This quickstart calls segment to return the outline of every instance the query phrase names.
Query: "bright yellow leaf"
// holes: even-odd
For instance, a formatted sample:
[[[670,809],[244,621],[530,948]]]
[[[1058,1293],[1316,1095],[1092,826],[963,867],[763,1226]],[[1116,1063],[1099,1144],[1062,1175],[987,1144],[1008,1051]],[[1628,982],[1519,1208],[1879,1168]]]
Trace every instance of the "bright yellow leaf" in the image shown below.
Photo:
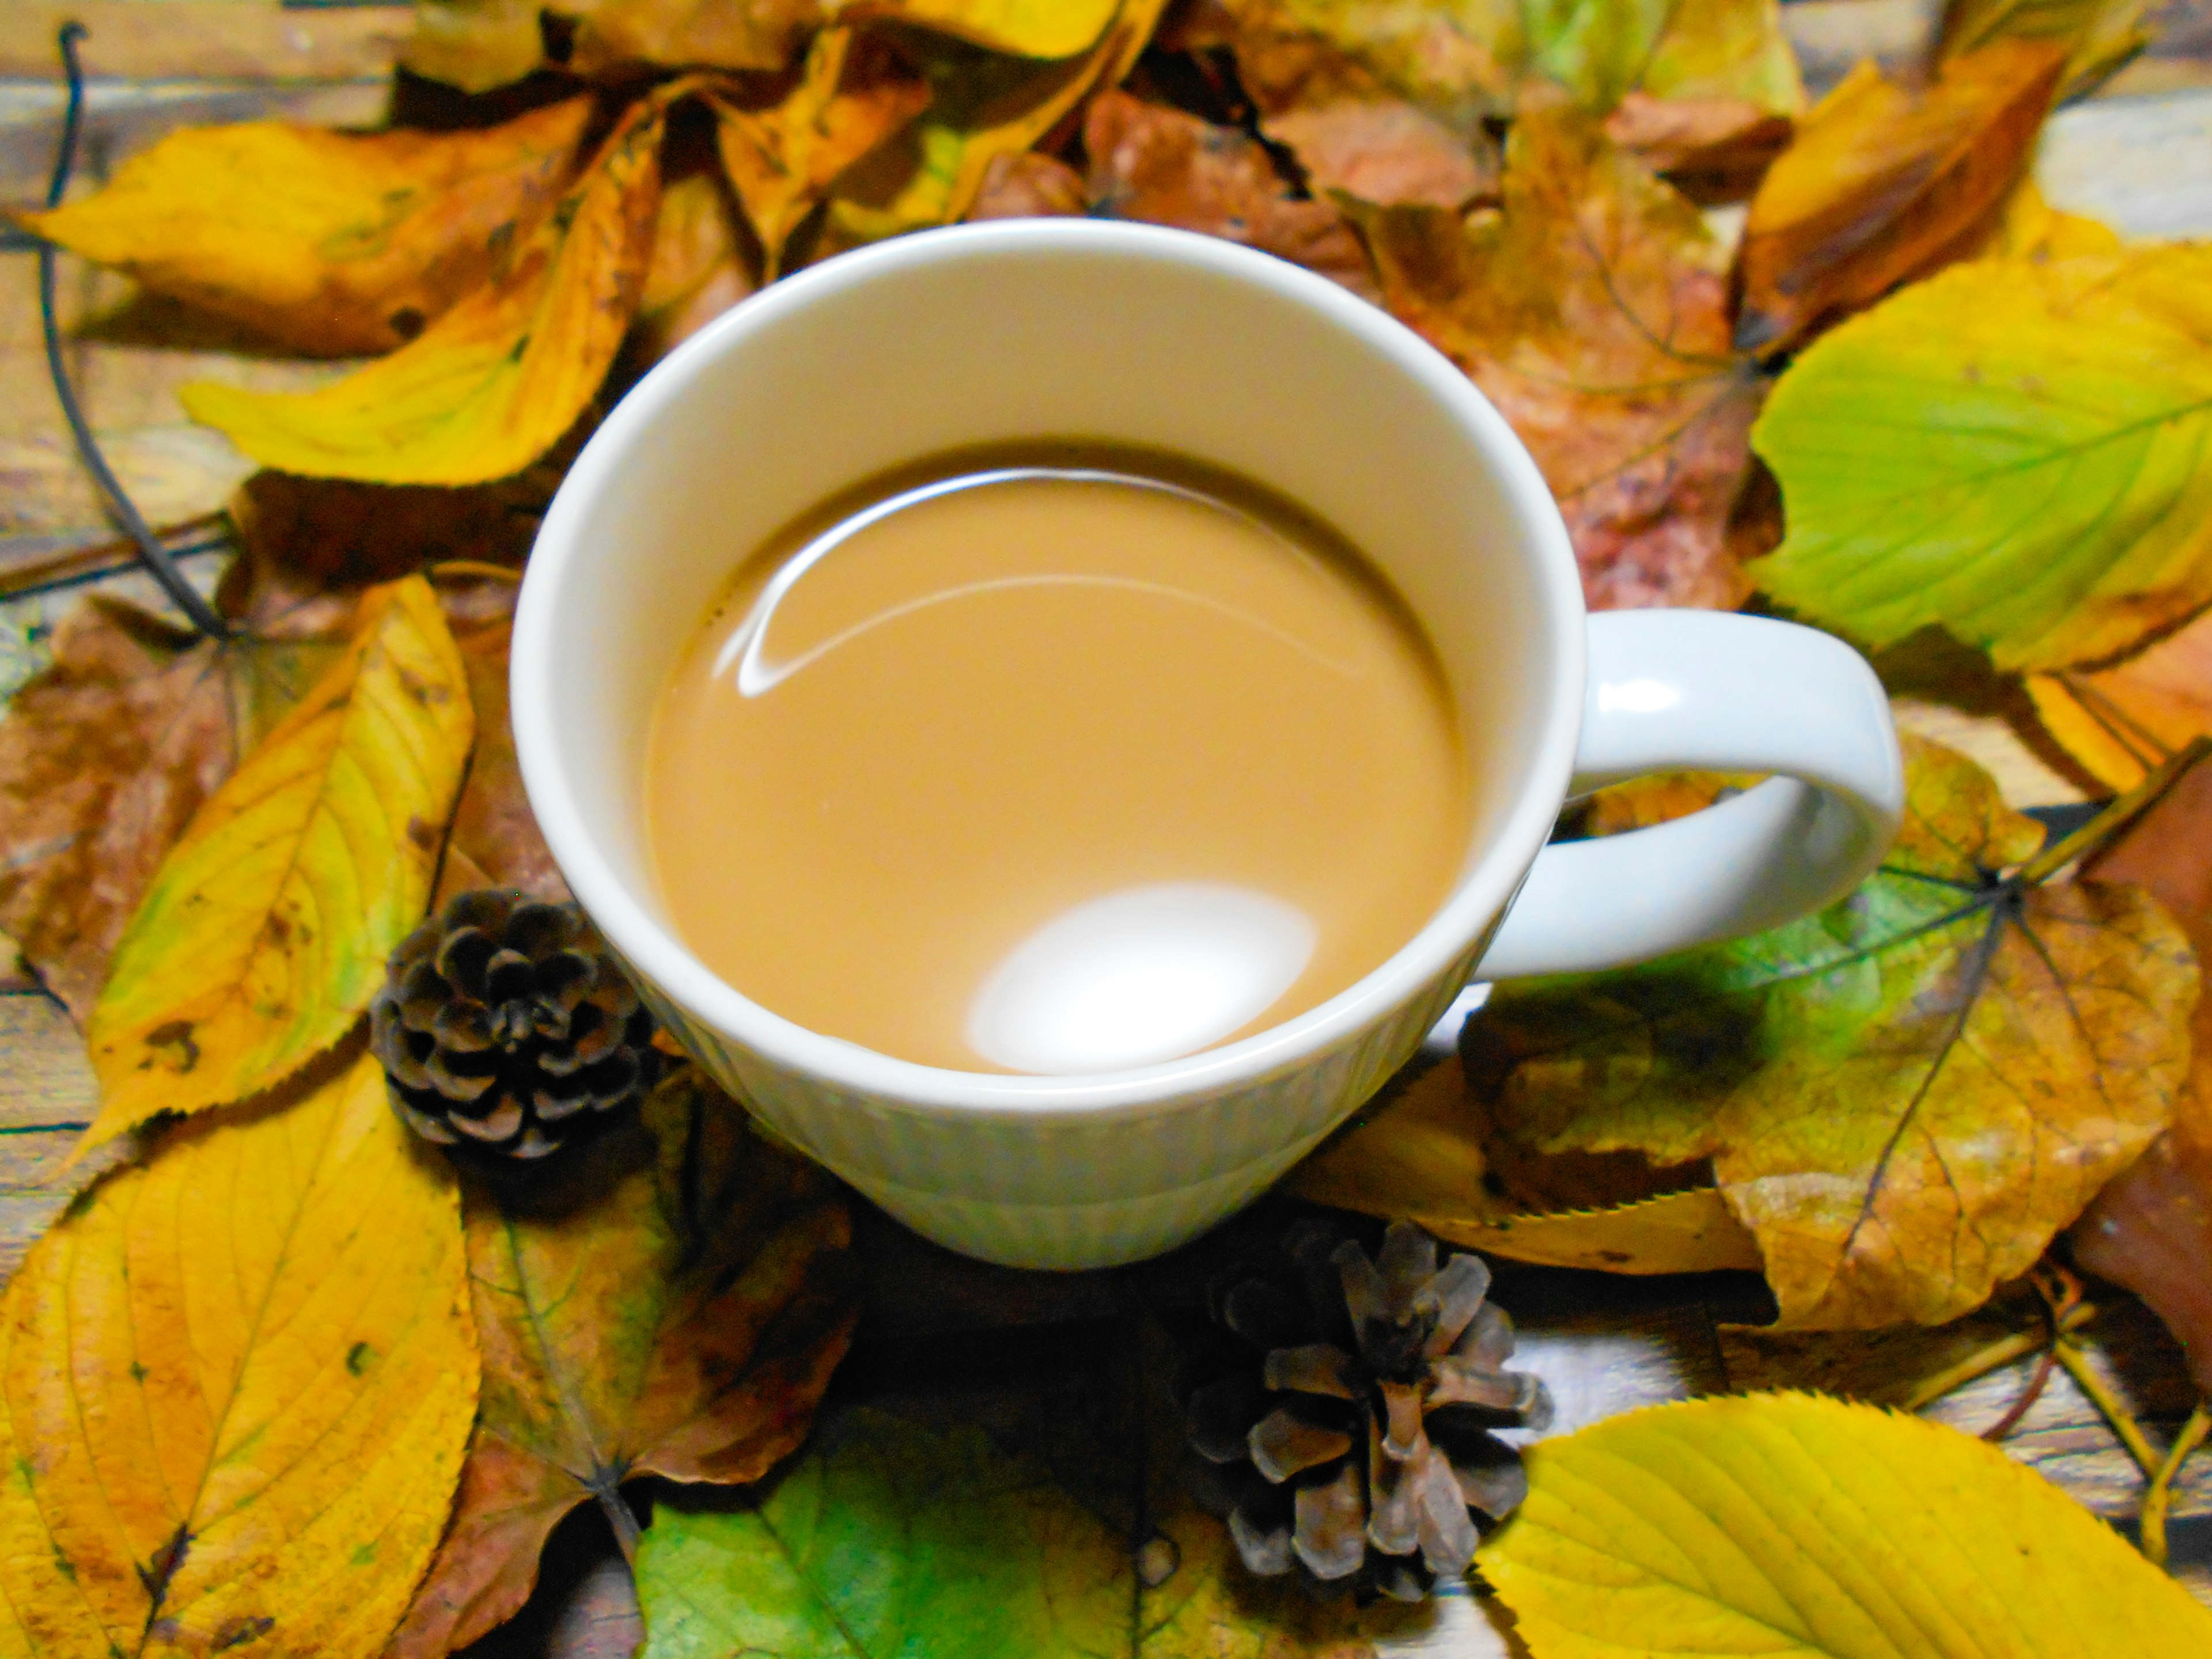
[[[0,1596],[20,1623],[0,1626],[0,1654],[367,1657],[380,1653],[441,1537],[475,1407],[478,1375],[456,1186],[440,1164],[423,1158],[389,1108],[380,1065],[367,1054],[302,1100],[244,1121],[187,1127],[153,1161],[104,1182],[36,1246],[6,1291],[0,1460]]]
[[[119,944],[87,1033],[104,1101],[85,1143],[94,1146],[161,1113],[188,1113],[240,1100],[276,1085],[345,1036],[382,981],[386,956],[420,920],[472,739],[473,722],[462,661],[430,586],[418,575],[371,592],[352,645],[322,681],[200,810],[167,859]]]
[[[994,51],[1034,58],[1061,58],[1081,53],[1098,42],[1117,14],[1118,0],[831,0],[826,9],[841,20],[890,19],[934,30]]]
[[[1713,1659],[1721,1655],[1797,1659],[2142,1659],[2212,1652],[2212,1615],[2086,1510],[1993,1447],[1946,1426],[1814,1395],[1772,1395],[1706,1400],[1636,1410],[1527,1449],[1529,1494],[1516,1516],[1481,1550],[1477,1564],[1511,1610],[1534,1659]]]
[[[1980,251],[1982,258],[2047,261],[2054,259],[2118,253],[2122,245],[2120,235],[2099,220],[2052,208],[2031,178],[2022,179],[2007,199],[1989,244]]]
[[[2212,736],[2212,617],[2198,620],[2136,656],[2109,668],[2028,674],[2024,684],[2045,731],[2088,772],[2117,792],[2133,788],[2161,761],[2199,736]]]
[[[505,477],[527,466],[570,428],[597,392],[635,311],[650,256],[659,188],[659,154],[666,104],[693,88],[679,81],[631,106],[577,185],[542,219],[491,282],[468,295],[406,347],[330,386],[304,395],[264,394],[206,382],[186,386],[179,395],[192,417],[219,428],[263,465],[293,473],[388,483],[465,484]]]
[[[855,61],[853,30],[837,27],[820,33],[810,50],[800,83],[779,106],[754,112],[715,100],[719,144],[724,167],[762,245],[768,275],[779,270],[786,240],[840,173],[926,107],[932,97],[927,83],[900,75],[889,53],[866,52]]]
[[[329,356],[380,353],[401,345],[483,281],[560,191],[591,103],[574,98],[486,131],[438,133],[404,130],[358,135],[270,122],[185,129],[126,161],[109,185],[87,200],[21,220],[41,235],[128,274],[148,288],[242,323],[294,349]]]

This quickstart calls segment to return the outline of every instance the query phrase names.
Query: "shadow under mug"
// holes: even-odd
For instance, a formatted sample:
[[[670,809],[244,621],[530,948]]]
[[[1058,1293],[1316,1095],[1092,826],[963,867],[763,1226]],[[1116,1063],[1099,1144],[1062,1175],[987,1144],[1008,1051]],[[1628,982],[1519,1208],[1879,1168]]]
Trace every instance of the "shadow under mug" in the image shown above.
[[[1814,631],[1740,616],[1679,611],[1587,615],[1565,526],[1535,465],[1493,407],[1448,361],[1386,314],[1302,269],[1217,240],[1152,227],[1035,219],[927,232],[847,255],[773,285],[681,345],[619,404],[569,471],[539,534],[521,591],[513,649],[513,717],[527,793],[563,874],[673,1035],[765,1124],[925,1236],[1009,1265],[1074,1269],[1138,1260],[1185,1241],[1259,1194],[1403,1065],[1467,980],[1607,966],[1776,924],[1836,899],[1872,869],[1894,834],[1904,799],[1899,755],[1881,688],[1850,649]],[[644,741],[664,677],[737,567],[781,526],[856,481],[933,453],[1040,437],[1164,447],[1259,480],[1323,517],[1389,579],[1431,635],[1466,731],[1482,731],[1488,766],[1458,884],[1429,922],[1385,963],[1337,996],[1252,1037],[1144,1068],[1081,1077],[972,1074],[904,1062],[793,1024],[716,978],[684,945],[651,870],[642,818]],[[1680,767],[1780,775],[1717,807],[1656,829],[1546,849],[1547,836],[1569,794],[1640,773]]]

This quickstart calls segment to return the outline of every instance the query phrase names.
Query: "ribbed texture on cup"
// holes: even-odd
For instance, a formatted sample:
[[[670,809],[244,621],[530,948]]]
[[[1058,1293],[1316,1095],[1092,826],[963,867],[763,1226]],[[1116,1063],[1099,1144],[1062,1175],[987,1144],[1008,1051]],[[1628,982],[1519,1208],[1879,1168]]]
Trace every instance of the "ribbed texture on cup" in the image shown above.
[[[1408,1060],[1457,994],[1487,943],[1487,935],[1410,1001],[1321,1053],[1264,1078],[1131,1115],[1041,1107],[1027,1115],[919,1108],[885,1097],[855,1094],[777,1064],[720,1033],[647,982],[640,988],[664,1026],[775,1135],[821,1162],[918,1232],[960,1252],[1012,1266],[1063,1269],[1104,1267],[1152,1256],[1190,1239],[1257,1196],[1376,1091]]]

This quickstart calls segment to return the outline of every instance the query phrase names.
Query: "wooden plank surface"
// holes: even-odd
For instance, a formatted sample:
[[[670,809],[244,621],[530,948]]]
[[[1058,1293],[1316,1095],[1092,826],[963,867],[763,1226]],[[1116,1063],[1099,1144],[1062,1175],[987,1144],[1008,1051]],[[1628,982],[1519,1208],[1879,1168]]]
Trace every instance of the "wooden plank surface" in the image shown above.
[[[77,21],[88,31],[80,52],[88,75],[101,78],[269,81],[339,81],[379,76],[389,72],[413,23],[407,5],[285,8],[258,0],[9,0],[0,6],[0,76],[43,77],[52,71],[57,30],[66,21]]]

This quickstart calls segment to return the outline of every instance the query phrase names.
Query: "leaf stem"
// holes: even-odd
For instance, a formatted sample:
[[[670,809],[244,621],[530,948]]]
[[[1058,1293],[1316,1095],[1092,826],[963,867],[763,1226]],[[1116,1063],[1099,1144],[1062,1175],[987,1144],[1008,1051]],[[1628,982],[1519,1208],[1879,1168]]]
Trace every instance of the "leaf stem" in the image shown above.
[[[2163,797],[2173,783],[2212,750],[2212,738],[2199,736],[2163,761],[2140,782],[2079,830],[2043,850],[2021,868],[2017,879],[2023,884],[2038,884],[2069,864],[2098,849]]]
[[[624,1559],[635,1576],[637,1551],[642,1536],[635,1514],[623,1497],[617,1483],[602,1488],[595,1485],[594,1492],[608,1520]]]
[[[2140,1511],[2140,1547],[2146,1559],[2161,1568],[2166,1565],[2168,1551],[2166,1528],[2171,1486],[2183,1464],[2212,1431],[2212,1404],[2200,1398],[2151,1481]]]
[[[2069,1340],[2056,1343],[2053,1352],[2057,1360],[2100,1412],[2148,1478],[2154,1480],[2162,1461],[2153,1449],[2139,1423],[2127,1407],[2096,1373],[2083,1349]]]
[[[2051,1340],[2046,1333],[2020,1332],[1990,1343],[1954,1364],[1923,1380],[1899,1402],[1899,1410],[1915,1413],[1954,1391],[2046,1346]],[[2069,1332],[2089,1322],[2098,1311],[2094,1304],[2082,1304],[2068,1311],[2059,1322],[2062,1332]]]

